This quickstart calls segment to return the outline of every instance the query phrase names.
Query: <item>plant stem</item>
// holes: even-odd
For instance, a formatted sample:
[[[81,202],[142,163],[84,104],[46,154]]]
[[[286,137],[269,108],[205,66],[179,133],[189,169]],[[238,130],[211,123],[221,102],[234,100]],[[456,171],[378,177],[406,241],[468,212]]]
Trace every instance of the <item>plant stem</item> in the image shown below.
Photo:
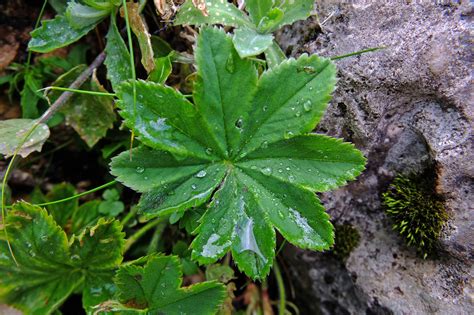
[[[149,222],[138,230],[138,231],[131,235],[127,240],[125,244],[124,251],[124,252],[128,251],[133,244],[137,241],[147,232],[155,227],[166,219],[167,218],[158,218],[154,220]]]
[[[336,60],[345,58],[353,56],[360,55],[366,53],[376,51],[387,48],[382,46],[383,47],[378,47],[370,48],[354,52],[342,55],[331,57],[329,58],[332,60]]]
[[[128,223],[133,216],[135,216],[138,211],[138,207],[137,206],[133,206],[128,213],[121,221],[121,225],[124,226]]]
[[[115,180],[114,180],[107,183],[84,192],[62,199],[44,203],[39,204],[35,204],[35,206],[45,206],[60,203],[79,198],[83,196],[97,191],[113,185],[117,183]]]
[[[39,90],[37,91],[48,90],[68,91],[70,92],[82,94],[86,94],[100,96],[115,96],[115,94],[114,93],[102,92],[91,91],[87,90],[83,90],[67,88],[61,87],[51,86]]]
[[[69,89],[78,89],[91,75],[94,70],[102,64],[105,59],[105,52],[101,52],[84,72],[81,73],[76,79],[69,87]],[[70,90],[62,94],[38,120],[38,124],[47,122],[52,116],[54,114],[66,103],[73,94]]]
[[[273,267],[275,278],[277,282],[279,294],[279,315],[284,315],[286,310],[286,294],[283,280],[281,272],[276,259],[275,259]]]

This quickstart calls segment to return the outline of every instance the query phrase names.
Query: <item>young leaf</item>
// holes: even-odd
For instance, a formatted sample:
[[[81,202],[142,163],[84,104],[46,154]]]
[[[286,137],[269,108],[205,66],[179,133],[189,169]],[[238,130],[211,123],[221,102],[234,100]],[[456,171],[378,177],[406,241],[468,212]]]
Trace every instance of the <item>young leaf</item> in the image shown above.
[[[121,302],[125,305],[117,307],[117,310],[130,311],[137,311],[131,313],[164,314],[214,314],[225,297],[225,287],[221,284],[214,282],[206,282],[195,284],[189,287],[181,288],[182,278],[181,266],[177,257],[173,256],[155,256],[150,258],[144,267],[132,265],[124,266],[120,268],[115,279],[119,290],[119,295]]]
[[[27,48],[35,52],[46,53],[58,48],[66,46],[78,40],[95,27],[95,23],[78,29],[71,27],[67,19],[63,16],[57,15],[54,19],[43,21],[41,27],[34,30],[31,34],[32,39],[30,41]]]
[[[246,8],[249,13],[252,20],[255,25],[258,25],[261,19],[268,14],[268,13],[272,7],[274,2],[273,0],[247,0],[246,3]]]
[[[265,50],[265,57],[267,64],[269,68],[273,68],[280,64],[281,63],[286,59],[286,55],[285,54],[280,47],[274,40],[271,45]]]
[[[111,172],[127,186],[144,193],[140,202],[140,210],[149,217],[167,215],[193,207],[212,199],[195,232],[197,236],[192,243],[192,258],[201,263],[213,263],[230,250],[239,268],[252,278],[262,278],[268,274],[274,258],[275,240],[275,227],[290,242],[304,248],[316,250],[328,249],[333,243],[333,229],[328,216],[314,193],[334,188],[353,179],[363,170],[365,161],[361,153],[351,145],[329,137],[308,133],[312,131],[324,112],[336,82],[334,65],[327,59],[304,55],[296,60],[290,59],[266,72],[257,80],[256,71],[250,60],[241,60],[228,37],[222,30],[203,28],[197,40],[196,57],[198,76],[193,94],[195,106],[176,102],[180,93],[168,91],[160,85],[137,82],[137,95],[142,101],[133,115],[130,83],[122,84],[119,101],[126,124],[135,130],[145,144],[155,149],[140,147],[132,152],[133,160],[129,161],[129,153],[125,152],[112,160]],[[205,139],[217,139],[219,154],[211,158],[202,153]],[[180,108],[186,106],[195,110],[184,114]],[[173,133],[154,133],[158,129]],[[176,111],[167,111],[171,103]],[[172,121],[169,126],[163,127],[163,122]],[[186,117],[194,117],[193,121],[185,121]],[[163,142],[166,137],[173,141]]]
[[[257,55],[263,52],[272,44],[273,40],[273,34],[258,34],[255,30],[248,28],[239,28],[234,31],[234,35],[233,40],[234,45],[241,58]]]
[[[0,240],[0,288],[0,301],[14,306],[28,314],[48,314],[57,309],[70,294],[79,289],[84,281],[88,283],[91,279],[97,278],[94,274],[114,270],[121,261],[121,254],[124,242],[120,224],[115,221],[101,221],[86,234],[78,243],[72,240],[70,246],[66,234],[56,223],[52,217],[42,208],[23,202],[14,205],[6,217],[4,224],[8,229],[11,244],[18,266],[8,253],[8,246],[5,240]]]
[[[171,73],[172,71],[172,65],[170,56],[164,56],[166,57],[155,58],[155,67],[153,71],[151,71],[149,75],[147,80],[150,81],[158,83],[164,84]]]
[[[295,0],[293,1],[283,1],[277,7],[283,11],[283,17],[280,22],[271,29],[272,32],[280,28],[285,25],[289,25],[299,20],[304,20],[309,17],[314,6],[314,0]]]
[[[76,29],[80,29],[91,25],[95,25],[94,26],[104,18],[109,15],[110,11],[102,9],[97,9],[89,6],[83,5],[74,1],[70,1],[68,5],[66,12],[66,17],[69,23],[72,27]]]
[[[34,151],[41,151],[42,146],[49,136],[50,132],[48,126],[44,124],[40,124],[26,140],[23,144],[24,137],[28,134],[28,132],[37,123],[33,120],[29,119],[11,119],[0,121],[0,154],[4,155],[7,158],[13,155],[15,151],[20,145],[22,143],[21,149],[17,153],[24,158]]]
[[[107,42],[105,50],[106,54],[106,58],[104,62],[107,68],[107,76],[111,83],[114,90],[121,83],[131,78],[132,78],[132,72],[130,64],[130,55],[127,47],[117,28],[115,17],[115,15],[111,15],[109,30],[107,36]]]
[[[195,7],[192,0],[187,0],[181,7],[176,17],[174,24],[177,25],[189,24],[194,25],[219,24],[227,25],[237,27],[244,27],[242,26],[252,27],[252,23],[250,22],[245,14],[232,4],[224,0],[210,0],[206,1],[207,16],[204,15],[202,11]]]

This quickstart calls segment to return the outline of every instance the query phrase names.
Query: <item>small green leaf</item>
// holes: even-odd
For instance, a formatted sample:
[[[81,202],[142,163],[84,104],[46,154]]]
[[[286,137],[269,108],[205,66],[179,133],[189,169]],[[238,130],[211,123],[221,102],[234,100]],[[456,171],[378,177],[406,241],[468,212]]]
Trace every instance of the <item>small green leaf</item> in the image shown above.
[[[34,30],[31,34],[32,38],[28,44],[28,48],[33,51],[42,53],[46,53],[58,48],[66,46],[78,40],[95,27],[95,23],[79,29],[72,28],[65,17],[58,14],[54,19],[43,21],[41,27]]]
[[[71,26],[76,29],[80,29],[94,25],[94,26],[98,23],[104,18],[108,16],[110,12],[109,10],[98,9],[81,4],[74,1],[70,1],[68,5],[65,16]]]
[[[249,13],[252,20],[255,25],[258,25],[261,19],[268,14],[268,13],[272,7],[274,2],[273,0],[247,0],[246,3],[246,8]]]
[[[239,28],[234,31],[234,35],[233,40],[234,45],[241,58],[258,55],[263,52],[269,48],[273,41],[273,35],[269,34],[258,34],[255,30],[247,28]]]
[[[285,60],[286,60],[286,56],[276,41],[274,40],[270,46],[265,50],[265,57],[267,64],[269,68],[273,68],[277,66]]]
[[[23,88],[21,92],[20,91],[21,98],[22,118],[36,118],[39,116],[38,105],[37,107],[38,102],[41,98],[37,91],[42,87],[42,82],[34,76],[32,72],[26,72],[24,79],[25,80]]]
[[[158,83],[164,84],[171,73],[172,72],[172,68],[171,57],[168,56],[164,57],[156,58],[154,62],[155,63],[155,67],[153,71],[151,71],[148,77],[147,81],[152,81]]]
[[[181,267],[178,258],[174,256],[156,256],[150,258],[145,266],[141,267],[130,265],[121,267],[117,273],[116,279],[116,283],[119,289],[119,295],[121,302],[128,306],[127,310],[142,310],[150,314],[214,314],[225,297],[225,287],[221,284],[214,282],[206,282],[195,284],[189,287],[180,288],[182,281]]]
[[[119,84],[131,78],[132,78],[132,72],[130,64],[130,55],[127,47],[117,28],[116,24],[115,15],[111,15],[109,30],[107,36],[107,42],[105,50],[106,56],[104,63],[107,68],[107,78],[111,81],[113,89],[115,90]]]
[[[0,154],[4,155],[7,158],[13,155],[15,151],[23,141],[26,136],[36,123],[36,121],[29,119],[11,119],[0,121]],[[18,152],[19,156],[25,157],[35,151],[41,151],[42,146],[49,136],[50,132],[48,126],[44,124],[39,124],[33,132],[26,140]]]
[[[257,28],[259,32],[264,33],[270,33],[278,28],[279,23],[283,20],[284,16],[284,12],[279,8],[274,8],[269,11],[267,15],[262,18],[258,24]]]
[[[232,4],[224,0],[209,0],[205,2],[206,4],[207,16],[204,15],[203,12],[194,6],[192,0],[187,0],[181,7],[176,17],[174,24],[177,25],[189,24],[193,25],[220,24],[238,27],[246,26],[248,27],[252,27],[252,25],[245,14]]]
[[[280,28],[285,25],[289,25],[299,20],[304,20],[309,17],[314,6],[314,0],[295,0],[293,1],[282,1],[277,7],[283,11],[283,17],[280,22],[271,29],[272,32]]]

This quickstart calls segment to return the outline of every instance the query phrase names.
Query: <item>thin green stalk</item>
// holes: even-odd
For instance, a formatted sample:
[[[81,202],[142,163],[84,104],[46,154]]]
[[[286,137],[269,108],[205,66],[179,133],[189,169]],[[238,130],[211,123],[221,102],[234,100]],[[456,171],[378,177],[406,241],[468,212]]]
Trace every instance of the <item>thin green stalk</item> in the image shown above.
[[[44,13],[44,11],[48,1],[46,0],[44,0],[44,1],[37,19],[35,25],[34,29],[37,29],[39,25],[41,20]],[[28,53],[26,65],[25,69],[27,73],[28,72],[30,65],[33,51],[29,50]]]
[[[279,294],[279,315],[285,315],[286,307],[286,294],[282,275],[276,259],[275,259],[273,267],[275,278],[277,282]]]
[[[347,54],[336,56],[329,58],[332,60],[336,60],[345,58],[353,56],[360,55],[365,53],[372,52],[384,49],[387,48],[382,46],[383,47],[378,47],[370,48]]]
[[[138,211],[138,207],[136,206],[132,207],[131,207],[130,211],[127,214],[121,221],[121,225],[123,226],[127,225],[125,224],[136,215]]]
[[[145,234],[150,230],[152,229],[168,218],[165,217],[161,217],[149,222],[129,237],[125,243],[124,252],[127,252],[133,244],[137,241]]]
[[[136,111],[136,98],[137,100],[136,91],[136,73],[134,59],[135,61],[131,31],[129,20],[128,11],[126,0],[122,0],[123,7],[124,11],[124,16],[126,24],[127,33],[129,49],[130,53],[130,64],[132,73],[132,77],[133,81],[132,80],[133,98],[133,109],[134,119],[135,121]],[[132,128],[130,151],[130,161],[132,157],[132,155],[131,157],[133,144],[134,136],[134,132]]]
[[[115,96],[117,95],[113,93],[103,92],[99,92],[86,90],[74,89],[62,87],[50,86],[51,87],[47,87],[37,90],[37,92],[48,90],[53,90],[64,91],[82,94],[86,94],[100,96]]]
[[[44,203],[36,204],[33,205],[35,206],[46,206],[61,203],[66,202],[70,200],[76,199],[89,194],[103,189],[111,186],[117,183],[115,180],[113,180],[109,182],[100,186],[94,188],[90,190],[65,198],[48,202]],[[6,208],[11,208],[11,206],[10,206]]]

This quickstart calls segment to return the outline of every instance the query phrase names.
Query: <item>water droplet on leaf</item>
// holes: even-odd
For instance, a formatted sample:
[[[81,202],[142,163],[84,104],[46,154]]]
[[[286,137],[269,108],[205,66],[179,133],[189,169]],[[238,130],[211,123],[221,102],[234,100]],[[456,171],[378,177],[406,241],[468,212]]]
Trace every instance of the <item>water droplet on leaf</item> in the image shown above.
[[[273,170],[269,167],[266,167],[262,169],[262,173],[268,176],[269,175],[271,175],[272,171]]]
[[[303,105],[304,110],[308,112],[309,111],[312,109],[312,102],[309,100],[307,100]]]
[[[205,177],[207,174],[208,173],[204,170],[199,171],[196,175],[196,177],[201,178]]]
[[[145,170],[143,167],[139,166],[136,167],[136,172],[140,174],[144,172]]]

